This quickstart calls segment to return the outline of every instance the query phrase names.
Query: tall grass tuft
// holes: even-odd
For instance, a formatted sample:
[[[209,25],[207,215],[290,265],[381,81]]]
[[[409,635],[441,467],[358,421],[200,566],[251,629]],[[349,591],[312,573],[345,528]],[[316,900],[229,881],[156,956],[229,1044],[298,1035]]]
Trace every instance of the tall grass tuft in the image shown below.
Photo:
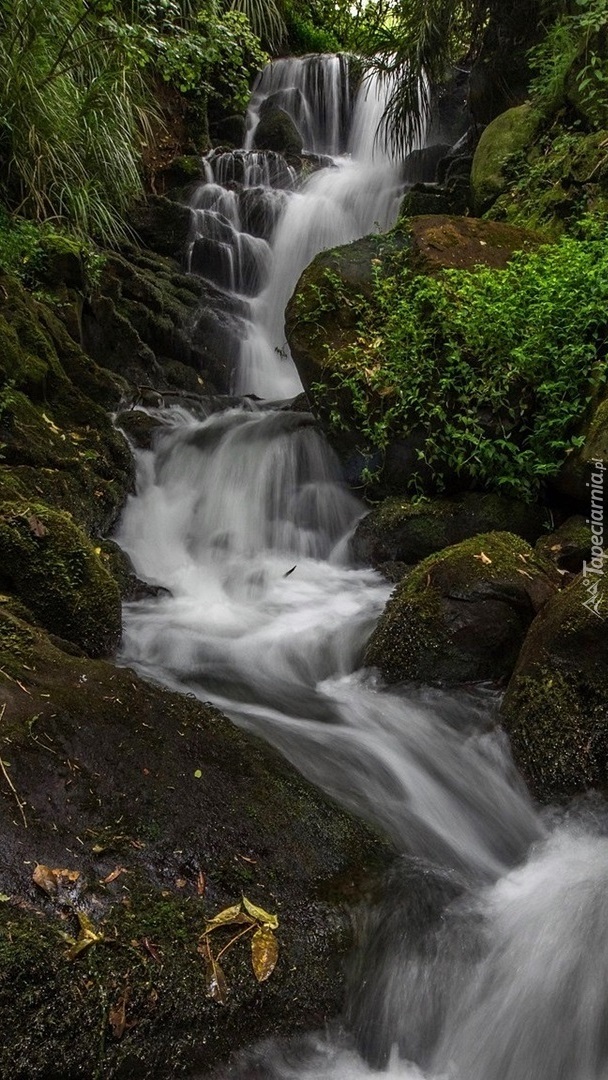
[[[125,215],[132,198],[142,192],[140,165],[142,146],[149,134],[151,110],[142,75],[126,34],[121,36],[120,25],[108,12],[106,0],[0,0],[0,183],[4,199],[12,209],[38,220],[54,220],[113,244],[126,234]]]

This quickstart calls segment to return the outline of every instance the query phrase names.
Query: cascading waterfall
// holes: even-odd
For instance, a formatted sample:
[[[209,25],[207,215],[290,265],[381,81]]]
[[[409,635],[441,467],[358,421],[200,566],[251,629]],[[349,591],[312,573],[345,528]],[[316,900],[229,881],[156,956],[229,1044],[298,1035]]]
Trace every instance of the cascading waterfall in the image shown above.
[[[330,56],[273,61],[264,71],[255,89],[248,115],[248,130],[245,150],[213,153],[206,160],[206,181],[193,197],[195,224],[190,253],[190,269],[212,279],[215,284],[247,299],[248,313],[233,374],[233,392],[273,399],[293,397],[302,388],[285,339],[284,317],[286,305],[303,270],[319,251],[355,240],[376,229],[386,230],[395,220],[403,187],[403,173],[374,136],[386,101],[387,88],[372,80],[362,83],[352,101],[348,57]],[[257,152],[252,146],[261,106],[273,100],[291,116],[302,134],[308,167],[316,170],[302,182],[279,154]]]
[[[201,420],[176,410],[158,414],[166,422],[154,450],[137,452],[137,493],[128,502],[118,537],[140,576],[168,591],[126,606],[123,661],[156,679],[218,703],[238,723],[267,738],[315,784],[386,832],[402,855],[391,871],[383,898],[371,911],[351,972],[344,1030],[254,1048],[231,1066],[230,1077],[300,1080],[364,1080],[382,1069],[394,1080],[608,1080],[608,816],[600,803],[585,801],[551,813],[535,810],[513,766],[505,738],[495,724],[495,695],[484,689],[456,695],[421,688],[390,692],[358,667],[365,642],[390,592],[379,574],[351,566],[348,539],[363,509],[340,483],[338,464],[307,414],[251,402]],[[281,337],[283,306],[302,266],[323,244],[343,242],[378,219],[389,221],[397,188],[396,171],[387,160],[369,161],[373,139],[358,118],[358,108],[378,114],[379,97],[354,105],[350,137],[368,146],[361,159],[340,160],[312,175],[302,188],[282,158],[248,150],[208,159],[208,183],[197,195],[200,219],[190,258],[204,262],[202,241],[229,247],[235,257],[220,264],[225,289],[251,297],[238,385],[276,399],[300,387],[290,359],[272,354]],[[313,84],[337,96],[345,87],[334,58],[315,62],[282,61],[263,76],[252,106],[252,127],[263,94],[282,92],[282,105],[310,103]],[[336,147],[334,128],[318,109],[310,123],[316,144]]]

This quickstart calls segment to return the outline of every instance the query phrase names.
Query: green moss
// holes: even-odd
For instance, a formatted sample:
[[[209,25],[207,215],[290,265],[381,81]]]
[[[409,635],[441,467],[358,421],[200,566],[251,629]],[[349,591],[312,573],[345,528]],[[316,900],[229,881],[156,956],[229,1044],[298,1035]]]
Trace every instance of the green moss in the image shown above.
[[[580,575],[571,586],[556,595],[533,623],[507,691],[502,710],[503,720],[510,736],[515,757],[534,794],[543,799],[568,796],[597,785],[605,790],[608,784],[608,640],[605,621],[608,616],[608,588],[606,578]],[[598,582],[597,611],[590,607],[589,582]]]
[[[526,542],[512,534],[495,532],[476,536],[426,558],[397,586],[369,641],[364,663],[379,668],[388,680],[393,682],[405,680],[454,683],[503,677],[512,671],[527,626],[532,620],[536,606],[550,595],[558,576],[549,563],[537,556]]]
[[[376,564],[396,561],[411,565],[432,554],[467,538],[490,531],[510,531],[533,543],[548,523],[548,514],[543,508],[505,499],[497,495],[471,492],[451,499],[422,499],[414,501],[399,497],[385,499],[359,524],[353,542],[355,556],[365,562]]]
[[[20,503],[5,503],[0,506],[0,582],[26,603],[38,620],[52,633],[80,645],[93,656],[111,651],[118,643],[121,627],[120,598],[118,587],[100,560],[91,543],[68,514],[51,508],[43,503],[33,502],[27,505]]]
[[[509,183],[508,166],[510,161],[529,146],[539,125],[540,117],[530,104],[524,104],[508,110],[493,120],[483,132],[474,156],[471,177],[472,192],[476,208],[481,212],[501,194],[505,191]]]
[[[566,232],[579,233],[581,219],[591,213],[599,220],[608,216],[608,163],[605,152],[607,131],[590,133],[564,126],[557,120],[547,131],[543,131],[510,162],[508,169],[508,189],[501,194],[489,211],[488,216],[495,220],[505,220],[513,224],[542,230],[555,238]]]

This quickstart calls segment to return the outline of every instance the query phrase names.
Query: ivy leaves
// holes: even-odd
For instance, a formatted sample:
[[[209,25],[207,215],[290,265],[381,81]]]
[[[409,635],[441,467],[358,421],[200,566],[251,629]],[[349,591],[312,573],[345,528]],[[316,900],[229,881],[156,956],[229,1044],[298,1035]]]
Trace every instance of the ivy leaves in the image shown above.
[[[221,958],[236,945],[238,941],[250,935],[251,963],[254,975],[259,983],[268,979],[274,970],[279,956],[279,946],[274,931],[278,926],[277,916],[252,903],[249,899],[243,896],[241,903],[226,908],[207,921],[204,931],[199,940],[198,950],[205,962],[207,971],[207,991],[209,996],[219,1004],[225,1004],[229,989],[225,974],[220,964]],[[231,930],[232,934],[228,941],[218,950],[210,935],[219,930]]]

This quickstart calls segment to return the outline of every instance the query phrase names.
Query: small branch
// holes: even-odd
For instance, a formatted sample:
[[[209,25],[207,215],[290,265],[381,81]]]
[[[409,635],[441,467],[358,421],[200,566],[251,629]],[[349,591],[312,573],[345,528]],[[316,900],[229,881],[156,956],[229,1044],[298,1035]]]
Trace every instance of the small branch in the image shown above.
[[[25,803],[21,800],[11,779],[7,772],[5,764],[1,756],[0,759],[0,768],[14,796],[23,820],[24,826],[26,829],[28,828],[27,821],[24,810]],[[0,711],[0,723],[4,716],[6,708],[6,704],[3,705]]]
[[[225,952],[231,948],[241,937],[248,933],[255,928],[257,924],[253,923],[241,931],[228,942],[217,955],[216,962],[218,962]]]

